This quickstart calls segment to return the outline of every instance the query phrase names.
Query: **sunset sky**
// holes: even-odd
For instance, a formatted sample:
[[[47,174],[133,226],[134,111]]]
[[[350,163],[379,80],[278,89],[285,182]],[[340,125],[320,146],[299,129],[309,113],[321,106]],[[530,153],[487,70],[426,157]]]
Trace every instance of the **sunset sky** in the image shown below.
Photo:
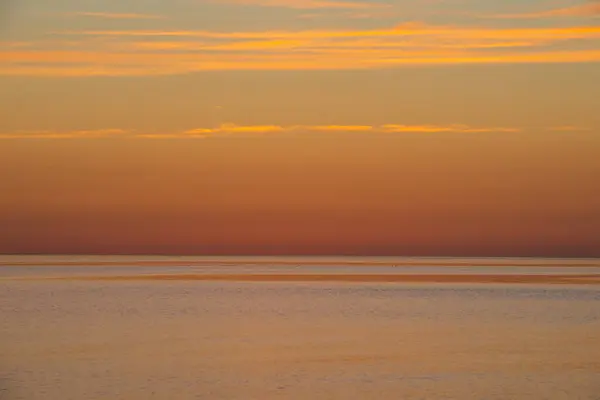
[[[94,0],[17,0],[0,2],[0,253],[159,254],[288,254],[470,256],[600,256],[600,2],[577,0]]]

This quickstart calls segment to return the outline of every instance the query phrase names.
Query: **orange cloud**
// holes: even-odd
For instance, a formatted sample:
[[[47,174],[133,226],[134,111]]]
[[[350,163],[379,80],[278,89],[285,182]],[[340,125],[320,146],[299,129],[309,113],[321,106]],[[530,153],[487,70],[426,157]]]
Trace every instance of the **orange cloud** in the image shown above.
[[[600,37],[600,26],[579,26],[548,28],[490,28],[470,27],[434,26],[421,23],[406,23],[390,29],[360,30],[318,30],[296,31],[267,31],[245,32],[185,31],[139,30],[115,31],[73,31],[57,32],[57,34],[64,35],[142,37],[196,37],[218,39],[267,39],[271,40],[280,39],[324,39],[374,37],[402,37],[427,36],[445,38],[505,39],[510,38],[516,38],[521,40],[538,38],[558,40],[559,39],[596,38]]]
[[[345,132],[360,132],[373,131],[375,128],[372,126],[356,125],[358,126],[352,125],[330,125],[324,126],[321,125],[317,126],[312,126],[298,127],[307,130],[313,131],[336,132],[340,131]]]
[[[58,131],[21,131],[0,133],[0,139],[53,139],[120,138],[140,139],[144,138],[157,139],[202,139],[235,136],[242,137],[258,137],[275,134],[296,133],[382,133],[386,134],[401,133],[514,133],[525,132],[527,129],[516,127],[501,127],[493,126],[489,127],[473,126],[465,124],[436,125],[426,124],[409,125],[405,124],[361,125],[277,125],[273,124],[257,125],[240,125],[232,123],[226,123],[215,127],[197,128],[178,132],[164,133],[142,133],[124,129],[109,129]],[[590,128],[572,125],[537,128],[538,131],[555,132],[580,132],[591,131]]]
[[[205,135],[225,133],[265,133],[282,132],[286,130],[284,127],[275,125],[258,125],[242,126],[234,124],[229,123],[223,124],[216,128],[201,128],[190,130],[183,132],[183,134],[188,135]]]
[[[29,76],[138,76],[186,74],[200,71],[267,70],[333,70],[366,69],[420,65],[485,64],[552,63],[600,62],[600,50],[556,51],[529,53],[495,53],[479,54],[461,50],[449,52],[434,51],[430,52],[386,51],[332,50],[328,52],[298,53],[240,55],[234,54],[132,54],[83,52],[39,52],[5,53],[0,54],[0,75]]]
[[[171,137],[188,136],[198,136],[207,137],[216,136],[224,134],[259,134],[293,132],[362,132],[383,133],[406,132],[424,133],[445,132],[464,132],[471,133],[494,132],[520,132],[521,128],[489,127],[473,127],[466,125],[457,124],[444,126],[438,125],[397,125],[393,124],[375,125],[291,125],[287,126],[273,125],[254,125],[244,126],[228,123],[215,128],[202,128],[189,130],[179,134],[172,134]]]
[[[35,47],[10,47],[0,53],[0,75],[81,76],[173,75],[210,70],[333,70],[378,68],[408,65],[510,63],[568,63],[600,61],[600,47],[589,46],[589,42],[600,39],[600,26],[579,26],[555,28],[511,28],[507,29],[463,27],[433,26],[412,23],[390,29],[368,30],[318,30],[296,31],[230,32],[195,31],[100,31],[63,33],[69,36],[78,35],[79,40],[39,42]],[[587,48],[575,47],[570,50],[568,40],[587,40]],[[106,41],[95,39],[104,36],[119,38]]]
[[[150,42],[138,41],[122,43],[123,49],[149,51],[224,51],[247,50],[257,50],[261,51],[304,49],[314,51],[329,49],[333,50],[354,49],[359,51],[382,49],[425,49],[429,48],[446,49],[480,49],[491,48],[532,47],[541,43],[534,41],[517,41],[513,40],[501,41],[479,41],[475,40],[440,43],[432,42],[428,43],[422,42],[389,42],[370,39],[358,39],[350,41],[327,41],[317,42],[306,39],[295,40],[291,39],[280,39],[272,40],[265,39],[261,40],[236,41],[221,43],[216,43],[208,41],[170,41]]]
[[[373,125],[290,125],[286,126],[276,125],[239,125],[231,123],[227,123],[213,128],[197,128],[180,132],[156,134],[140,133],[119,129],[82,130],[58,132],[54,131],[29,131],[9,133],[0,133],[0,139],[64,139],[87,138],[154,138],[158,139],[171,138],[206,138],[226,136],[262,136],[268,134],[295,133],[334,133],[338,132],[357,133],[399,133],[403,132],[424,133],[434,133],[453,132],[457,133],[514,132],[522,132],[521,128],[491,127],[473,127],[463,124],[445,125],[403,125],[395,124]],[[554,130],[567,130],[566,127],[559,127]]]

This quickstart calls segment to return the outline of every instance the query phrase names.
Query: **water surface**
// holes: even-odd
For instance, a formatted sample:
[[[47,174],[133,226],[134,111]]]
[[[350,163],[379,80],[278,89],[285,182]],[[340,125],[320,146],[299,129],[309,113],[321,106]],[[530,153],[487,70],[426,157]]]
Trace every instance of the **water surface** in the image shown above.
[[[266,282],[47,280],[0,280],[0,398],[36,400],[99,399],[368,399],[598,399],[600,386],[600,285],[571,285],[462,283]],[[6,259],[0,271],[3,278],[87,275],[181,274],[194,267],[198,273],[231,271],[238,273],[257,268],[262,272],[361,273],[418,273],[474,273],[523,273],[598,273],[598,266],[588,259],[584,267],[579,260],[515,262],[512,266],[464,266],[463,260],[422,261],[422,265],[403,266],[395,259],[386,264],[348,263],[315,260],[299,265],[296,260],[268,260],[263,264],[236,259],[223,266],[204,259],[187,265],[168,265],[170,260],[153,258],[97,265],[84,260],[62,259],[63,266],[37,259],[37,266]],[[486,260],[495,265],[507,260]]]

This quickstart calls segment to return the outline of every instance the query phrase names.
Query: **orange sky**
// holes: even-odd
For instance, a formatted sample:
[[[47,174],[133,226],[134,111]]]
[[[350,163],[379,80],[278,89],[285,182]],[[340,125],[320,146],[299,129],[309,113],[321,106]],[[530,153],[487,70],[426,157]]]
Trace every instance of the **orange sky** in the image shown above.
[[[7,8],[9,19],[0,19],[0,99],[0,253],[327,254],[454,256],[600,256],[600,117],[597,98],[600,91],[600,13],[596,2],[532,0],[515,5],[468,1],[438,1],[435,8],[402,2],[272,1],[160,1],[140,8],[126,2],[63,1],[51,7],[45,3]]]

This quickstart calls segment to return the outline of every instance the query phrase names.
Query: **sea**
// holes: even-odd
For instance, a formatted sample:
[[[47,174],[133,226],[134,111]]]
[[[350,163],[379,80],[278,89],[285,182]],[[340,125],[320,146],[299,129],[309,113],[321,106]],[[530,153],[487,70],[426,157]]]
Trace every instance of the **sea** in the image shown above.
[[[600,400],[600,284],[598,280],[536,281],[535,276],[600,276],[600,259],[484,258],[331,257],[23,256],[0,256],[0,400],[193,399],[439,399],[490,400],[497,399]],[[498,283],[486,280],[418,282],[386,281],[385,276],[414,274],[438,276],[465,275],[482,277],[504,275],[531,277],[522,282]],[[238,276],[333,276],[331,280],[315,281],[272,279],[245,281]],[[376,282],[360,281],[363,275],[385,277]],[[348,282],[335,276],[359,276]],[[193,279],[212,275],[214,279]]]

